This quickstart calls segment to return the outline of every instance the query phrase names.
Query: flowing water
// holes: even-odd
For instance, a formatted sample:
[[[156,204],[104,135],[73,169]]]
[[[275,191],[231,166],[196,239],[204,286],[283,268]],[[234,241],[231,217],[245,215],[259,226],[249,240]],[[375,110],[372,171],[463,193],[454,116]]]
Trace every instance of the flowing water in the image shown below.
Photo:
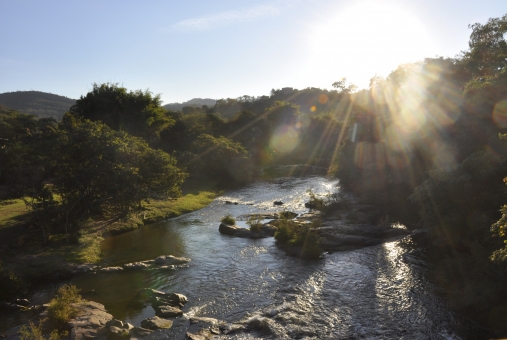
[[[273,201],[283,201],[285,209],[299,213],[306,211],[303,204],[308,198],[307,190],[311,188],[316,194],[335,191],[337,182],[320,177],[297,178],[293,177],[260,182],[241,189],[227,192],[204,209],[173,219],[146,226],[136,231],[106,239],[103,244],[104,264],[110,266],[151,259],[168,254],[192,258],[192,262],[173,271],[153,270],[129,271],[101,274],[88,274],[77,277],[72,281],[84,292],[86,298],[102,303],[117,318],[139,326],[142,320],[156,314],[150,306],[140,309],[129,306],[132,297],[142,288],[148,287],[167,292],[175,292],[185,294],[190,301],[184,307],[185,316],[176,319],[173,328],[165,333],[167,338],[184,339],[190,316],[212,317],[229,322],[265,317],[264,322],[269,332],[240,333],[227,337],[242,339],[268,338],[327,339],[472,339],[469,327],[453,314],[433,292],[433,288],[424,278],[425,267],[423,262],[403,246],[403,240],[366,248],[329,254],[317,261],[309,261],[288,256],[275,245],[273,238],[253,240],[229,237],[218,233],[219,220],[226,214],[237,216],[248,213],[278,211],[282,208],[273,206]],[[238,204],[226,204],[226,200]]]

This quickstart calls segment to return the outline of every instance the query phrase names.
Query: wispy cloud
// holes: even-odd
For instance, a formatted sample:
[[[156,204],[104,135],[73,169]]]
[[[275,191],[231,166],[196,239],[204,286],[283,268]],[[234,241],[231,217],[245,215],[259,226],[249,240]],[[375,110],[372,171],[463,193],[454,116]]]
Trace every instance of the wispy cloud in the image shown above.
[[[240,22],[250,21],[275,16],[279,14],[279,10],[275,7],[267,5],[263,5],[236,11],[227,11],[206,16],[188,19],[180,21],[173,25],[172,28],[181,31],[205,31],[214,29],[218,27],[232,24]]]

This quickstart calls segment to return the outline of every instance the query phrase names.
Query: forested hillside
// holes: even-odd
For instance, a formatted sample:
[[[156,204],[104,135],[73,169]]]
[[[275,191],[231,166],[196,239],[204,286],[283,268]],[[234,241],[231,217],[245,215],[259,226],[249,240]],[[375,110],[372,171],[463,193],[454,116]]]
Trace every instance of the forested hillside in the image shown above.
[[[205,99],[199,98],[195,98],[188,101],[181,103],[170,103],[163,106],[166,110],[180,111],[185,107],[201,107],[204,105],[211,107],[215,105],[216,101],[217,100],[206,98]]]
[[[34,115],[38,117],[60,119],[63,115],[63,114],[69,110],[70,106],[74,105],[75,101],[76,100],[65,97],[49,93],[37,91],[19,91],[15,92],[8,92],[0,94],[0,103],[12,109],[25,113]]]

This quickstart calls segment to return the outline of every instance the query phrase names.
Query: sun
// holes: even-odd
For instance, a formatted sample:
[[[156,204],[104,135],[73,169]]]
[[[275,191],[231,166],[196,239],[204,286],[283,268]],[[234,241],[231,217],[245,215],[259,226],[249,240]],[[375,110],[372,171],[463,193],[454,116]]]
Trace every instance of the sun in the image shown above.
[[[328,87],[337,79],[344,77],[362,88],[367,87],[369,81],[375,74],[385,76],[395,69],[399,64],[421,60],[425,57],[433,57],[434,53],[427,31],[418,18],[402,7],[394,5],[390,2],[377,0],[360,2],[340,10],[318,23],[312,26],[307,35],[308,42],[307,61],[303,71],[306,77],[317,77],[320,85],[321,80],[327,82],[323,86]]]

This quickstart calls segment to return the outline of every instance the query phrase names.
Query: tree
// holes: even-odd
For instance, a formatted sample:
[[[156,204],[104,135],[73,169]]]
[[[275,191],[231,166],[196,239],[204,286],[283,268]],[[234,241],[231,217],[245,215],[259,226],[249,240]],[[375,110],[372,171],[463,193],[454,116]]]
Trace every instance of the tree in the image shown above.
[[[242,182],[248,179],[250,165],[247,150],[240,144],[222,136],[216,138],[207,134],[201,134],[190,146],[190,150],[195,156],[188,163],[191,168],[193,173],[198,174],[204,174],[212,178],[227,181],[232,180],[238,182]]]
[[[486,24],[476,23],[468,26],[472,29],[469,42],[469,50],[463,53],[464,60],[470,71],[476,76],[493,75],[507,65],[507,43],[504,36],[507,32],[507,14],[500,18],[490,18]]]
[[[341,93],[349,94],[353,92],[357,89],[357,86],[351,83],[348,83],[346,79],[347,78],[341,78],[340,80],[333,83],[332,86],[337,89],[338,92]]]
[[[174,124],[174,119],[168,116],[166,111],[161,105],[160,95],[154,95],[149,91],[129,91],[125,88],[116,84],[106,83],[101,85],[93,84],[93,89],[85,96],[81,96],[70,109],[71,113],[79,117],[95,121],[101,121],[112,129],[125,131],[132,135],[144,138],[152,145],[157,142],[161,132]]]
[[[113,215],[125,215],[140,205],[143,200],[147,200],[155,194],[176,197],[180,194],[180,186],[186,177],[185,173],[176,167],[176,160],[165,152],[151,149],[146,142],[137,137],[131,136],[124,132],[112,130],[100,122],[85,121],[73,126],[63,135],[57,151],[57,163],[55,185],[53,191],[61,196],[61,208],[65,215],[66,232],[70,231],[74,236],[79,228],[79,220],[93,212],[105,211]]]

